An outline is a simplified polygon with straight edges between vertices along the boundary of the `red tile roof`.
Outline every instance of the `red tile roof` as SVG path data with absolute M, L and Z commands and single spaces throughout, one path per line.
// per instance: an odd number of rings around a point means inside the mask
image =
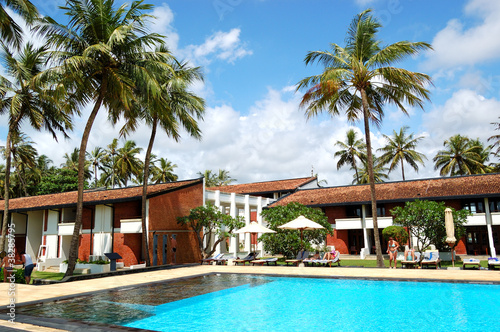
M 419 199 L 429 199 L 471 197 L 482 197 L 495 196 L 500 197 L 500 174 L 486 174 L 484 175 L 478 175 L 457 177 L 437 178 L 399 182 L 392 182 L 376 184 L 376 194 L 377 201 L 405 201 Z M 285 196 L 270 206 L 285 205 L 291 202 L 297 202 L 305 205 L 312 206 L 343 205 L 351 203 L 365 204 L 371 202 L 369 185 L 355 185 L 351 186 L 328 187 L 324 188 L 299 190 L 292 194 Z
M 38 210 L 48 208 L 54 208 L 75 205 L 77 201 L 77 191 L 62 193 L 34 196 L 11 199 L 9 202 L 9 210 L 13 211 L 26 210 Z M 104 190 L 89 190 L 84 192 L 84 204 L 88 205 L 91 204 L 112 203 L 113 202 L 140 199 L 142 195 L 142 186 Z M 198 183 L 202 183 L 201 179 L 190 180 L 167 183 L 148 186 L 148 196 L 159 194 Z M 0 211 L 4 210 L 3 200 L 0 206 Z
M 271 193 L 274 192 L 288 192 L 293 191 L 299 187 L 306 184 L 316 180 L 316 177 L 305 177 L 303 178 L 291 179 L 283 180 L 260 182 L 244 184 L 231 185 L 207 188 L 207 190 L 219 190 L 226 193 L 247 194 Z

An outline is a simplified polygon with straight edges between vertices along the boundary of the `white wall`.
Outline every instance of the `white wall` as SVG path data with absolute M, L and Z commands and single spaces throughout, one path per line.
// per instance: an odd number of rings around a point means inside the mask
M 43 211 L 32 211 L 28 213 L 28 220 L 26 242 L 26 252 L 31 256 L 33 260 L 36 260 L 40 245 L 42 241 L 43 223 Z

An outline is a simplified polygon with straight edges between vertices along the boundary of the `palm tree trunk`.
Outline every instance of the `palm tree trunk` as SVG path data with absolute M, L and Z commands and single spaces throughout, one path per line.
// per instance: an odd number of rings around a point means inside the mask
M 357 184 L 359 184 L 359 177 L 358 170 L 356 164 L 355 159 L 353 159 L 353 166 L 355 170 Z
M 87 144 L 90 133 L 93 123 L 100 108 L 107 89 L 102 88 L 98 98 L 86 124 L 83 134 L 80 147 L 78 163 L 78 192 L 76 216 L 75 224 L 70 246 L 70 250 L 68 260 L 68 267 L 64 277 L 72 276 L 76 263 L 76 259 L 78 258 L 78 254 L 80 235 L 80 229 L 82 224 L 83 210 L 83 200 L 84 180 L 85 160 L 85 156 Z M 102 83 L 105 88 L 105 78 Z
M 9 193 L 10 187 L 10 179 L 11 157 L 11 147 L 10 149 L 11 141 L 11 131 L 9 127 L 9 131 L 7 137 L 5 149 L 6 155 L 5 179 L 4 184 L 4 209 L 3 216 L 2 229 L 0 241 L 0 251 L 3 251 L 5 248 L 5 240 L 7 232 L 9 216 L 9 205 L 10 191 Z
M 150 261 L 148 241 L 148 235 L 146 225 L 146 212 L 147 194 L 147 190 L 149 174 L 149 168 L 152 148 L 154 143 L 156 133 L 157 125 L 157 119 L 158 118 L 154 117 L 152 127 L 151 134 L 148 146 L 146 153 L 144 167 L 143 187 L 142 198 L 142 211 L 141 215 L 142 227 L 143 250 L 145 254 L 146 262 L 146 266 L 150 266 L 151 262 Z
M 402 177 L 403 181 L 405 181 L 405 177 L 404 170 L 403 160 L 401 160 L 402 173 Z
M 362 104 L 363 106 L 364 120 L 365 134 L 367 153 L 367 161 L 369 180 L 371 199 L 372 216 L 373 220 L 374 234 L 376 250 L 377 262 L 377 267 L 381 268 L 385 267 L 383 259 L 381 245 L 379 235 L 377 216 L 376 195 L 374 175 L 373 170 L 373 158 L 372 153 L 370 133 L 369 126 L 369 106 L 367 97 L 365 89 L 361 89 Z

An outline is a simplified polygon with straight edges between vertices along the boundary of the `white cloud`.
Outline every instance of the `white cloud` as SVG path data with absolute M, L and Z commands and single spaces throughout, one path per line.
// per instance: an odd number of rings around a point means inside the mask
M 428 69 L 446 68 L 450 68 L 462 65 L 473 65 L 477 63 L 498 58 L 500 53 L 500 39 L 493 36 L 500 35 L 500 1 L 478 0 L 471 0 L 464 9 L 465 16 L 476 17 L 480 20 L 479 24 L 472 26 L 466 26 L 463 22 L 458 19 L 453 19 L 449 21 L 446 27 L 437 34 L 432 42 L 434 51 L 428 53 L 428 59 L 425 64 Z
M 152 20 L 150 27 L 151 30 L 167 37 L 167 44 L 170 50 L 175 54 L 178 50 L 179 36 L 176 30 L 173 26 L 174 18 L 174 14 L 170 8 L 167 4 L 164 3 L 160 6 L 155 6 L 153 12 L 150 14 L 157 18 Z
M 237 60 L 253 53 L 251 50 L 247 49 L 246 44 L 240 40 L 241 29 L 237 28 L 233 28 L 228 32 L 218 31 L 206 38 L 204 43 L 200 45 L 189 45 L 184 51 L 197 63 L 209 64 L 214 58 L 232 63 L 233 63 Z

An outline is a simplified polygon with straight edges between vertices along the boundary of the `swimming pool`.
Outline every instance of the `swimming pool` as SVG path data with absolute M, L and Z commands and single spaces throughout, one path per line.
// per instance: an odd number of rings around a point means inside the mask
M 22 314 L 91 321 L 159 331 L 345 331 L 379 331 L 389 329 L 413 331 L 492 331 L 497 329 L 498 321 L 497 317 L 500 304 L 500 285 L 420 282 L 380 281 L 341 279 L 295 278 L 231 275 L 221 274 L 97 294 L 83 299 L 75 299 L 19 308 Z

